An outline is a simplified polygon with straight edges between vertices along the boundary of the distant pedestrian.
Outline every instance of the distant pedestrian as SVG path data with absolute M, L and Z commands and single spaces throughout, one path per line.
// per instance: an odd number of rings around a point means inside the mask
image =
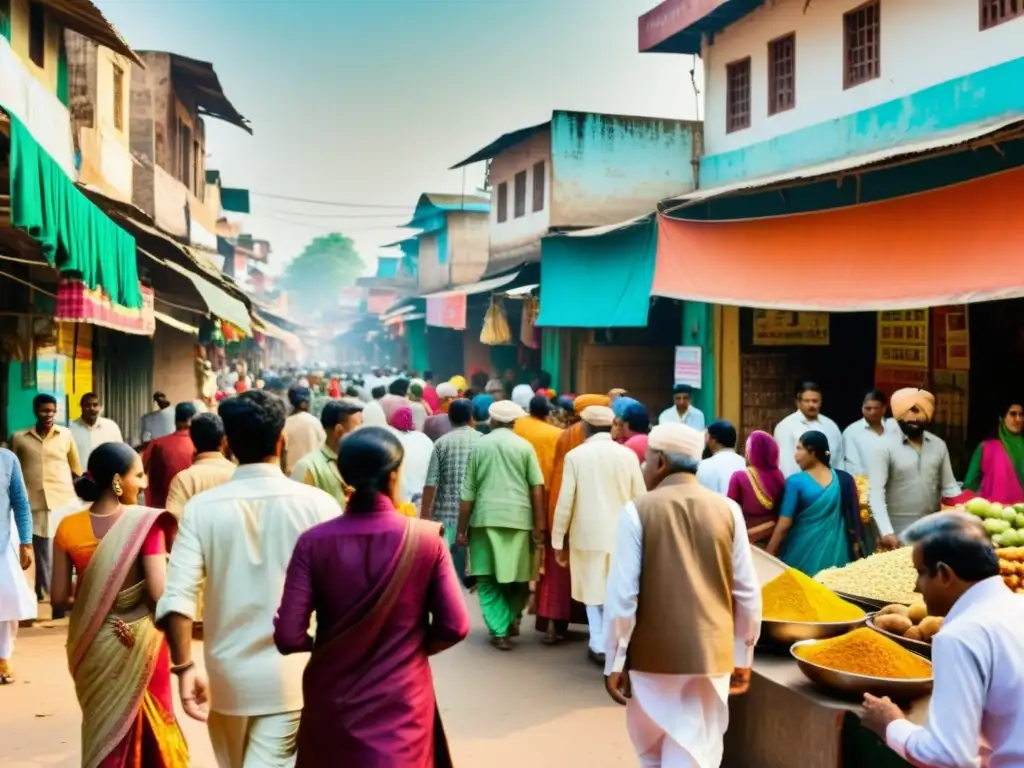
M 703 486 L 719 494 L 726 495 L 733 475 L 746 469 L 746 460 L 736 452 L 737 436 L 736 430 L 731 422 L 724 420 L 716 420 L 709 425 L 706 432 L 706 449 L 711 455 L 701 461 L 696 477 Z
M 194 455 L 190 466 L 176 474 L 171 481 L 165 507 L 180 520 L 185 506 L 194 496 L 225 483 L 233 474 L 237 466 L 228 458 L 229 450 L 221 418 L 212 412 L 195 415 L 189 426 L 189 434 L 194 450 Z
M 33 563 L 32 514 L 20 464 L 15 454 L 8 450 L 0 448 L 0 685 L 14 682 L 14 674 L 11 665 L 19 622 L 37 618 L 37 606 L 23 573 L 31 568 Z
M 658 424 L 684 424 L 700 431 L 705 430 L 705 417 L 702 411 L 691 403 L 693 387 L 686 384 L 678 384 L 673 389 L 674 404 L 659 415 Z
M 290 476 L 296 464 L 307 455 L 319 449 L 324 443 L 326 435 L 319 419 L 311 413 L 312 394 L 308 386 L 294 386 L 289 389 L 288 398 L 293 410 L 286 422 L 284 430 L 285 444 L 282 462 L 282 469 L 286 475 Z
M 399 501 L 413 504 L 419 507 L 427 477 L 430 460 L 433 449 L 433 443 L 425 434 L 416 430 L 411 409 L 406 406 L 397 410 L 393 415 L 390 426 L 396 431 L 396 435 L 402 444 L 404 452 L 403 469 L 399 491 Z
M 346 487 L 338 467 L 338 450 L 341 440 L 346 436 L 362 426 L 362 404 L 357 401 L 340 400 L 327 402 L 321 414 L 321 424 L 326 434 L 325 442 L 318 450 L 308 454 L 295 465 L 291 476 L 293 480 L 321 489 L 331 495 L 339 504 L 339 512 L 345 508 L 347 496 Z
M 50 593 L 52 566 L 52 529 L 56 529 L 56 520 L 51 521 L 51 514 L 77 502 L 73 481 L 83 473 L 75 442 L 69 429 L 56 425 L 57 402 L 51 394 L 39 394 L 34 398 L 33 407 L 36 423 L 33 427 L 14 434 L 11 446 L 21 465 L 32 511 L 33 523 L 33 543 L 35 563 L 35 589 L 37 598 L 42 602 Z M 55 619 L 63 617 L 63 607 L 53 606 Z
M 121 430 L 114 421 L 101 415 L 102 409 L 100 399 L 97 394 L 91 392 L 83 395 L 80 400 L 81 416 L 72 421 L 69 428 L 75 441 L 81 465 L 87 466 L 89 457 L 94 449 L 100 445 L 113 442 L 117 443 L 124 442 Z
M 437 394 L 439 399 L 438 410 L 426 420 L 423 431 L 429 437 L 436 442 L 442 436 L 449 433 L 453 428 L 448 415 L 448 411 L 452 402 L 459 397 L 459 393 L 455 386 L 448 382 L 444 382 L 437 387 Z
M 153 394 L 152 400 L 155 406 L 155 410 L 142 416 L 140 425 L 141 439 L 141 447 L 145 447 L 152 440 L 168 435 L 175 431 L 174 411 L 171 402 L 163 392 L 158 391 Z
M 149 478 L 149 484 L 146 490 L 146 502 L 148 506 L 165 510 L 171 482 L 177 474 L 191 466 L 195 450 L 190 434 L 191 421 L 196 415 L 195 405 L 190 402 L 182 402 L 175 407 L 175 430 L 172 434 L 152 440 L 142 454 L 143 464 Z

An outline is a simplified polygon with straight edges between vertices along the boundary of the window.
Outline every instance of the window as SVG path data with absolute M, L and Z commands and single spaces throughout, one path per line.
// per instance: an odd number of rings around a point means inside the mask
M 850 88 L 880 77 L 880 4 L 877 0 L 844 14 L 844 47 L 845 55 L 844 88 Z
M 46 15 L 45 6 L 38 2 L 32 2 L 30 7 L 29 30 L 29 58 L 37 67 L 45 68 Z
M 984 30 L 998 25 L 1002 23 L 1024 15 L 1024 0 L 980 0 L 980 29 Z
M 501 182 L 497 188 L 497 222 L 500 223 L 507 221 L 508 215 L 508 186 L 507 182 Z
M 519 218 L 525 216 L 526 210 L 526 200 L 527 172 L 524 170 L 516 174 L 514 178 L 514 217 Z
M 533 193 L 532 212 L 538 212 L 544 210 L 546 175 L 546 168 L 544 160 L 534 163 L 533 170 Z
M 731 132 L 748 128 L 751 123 L 751 97 L 750 93 L 751 77 L 751 60 L 750 57 L 727 65 L 726 131 Z
M 205 175 L 203 171 L 203 164 L 204 156 L 202 144 L 197 138 L 193 143 L 192 159 L 193 165 L 192 176 L 195 188 L 194 193 L 198 199 L 203 200 L 205 188 Z
M 114 127 L 118 130 L 123 130 L 124 126 L 124 70 L 115 64 L 113 67 L 113 119 Z
M 768 44 L 769 107 L 768 112 L 772 115 L 791 109 L 795 106 L 795 33 L 776 39 Z
M 179 179 L 187 188 L 191 189 L 192 183 L 192 162 L 190 157 L 192 148 L 192 133 L 190 128 L 179 119 L 178 124 L 178 129 L 179 141 L 178 145 L 179 161 Z

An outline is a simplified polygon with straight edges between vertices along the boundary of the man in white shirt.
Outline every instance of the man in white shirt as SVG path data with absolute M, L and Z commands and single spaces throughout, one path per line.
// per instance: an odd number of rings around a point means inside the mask
M 626 706 L 627 729 L 642 766 L 717 766 L 721 763 L 729 714 L 727 696 L 745 693 L 749 686 L 754 649 L 761 630 L 761 595 L 742 513 L 735 502 L 701 487 L 694 477 L 704 445 L 703 434 L 684 425 L 660 425 L 651 430 L 644 473 L 648 494 L 626 505 L 620 516 L 605 605 L 606 659 L 606 688 L 614 700 Z
M 674 404 L 660 414 L 658 420 L 659 424 L 684 424 L 702 432 L 705 428 L 705 417 L 702 411 L 691 404 L 691 400 L 693 389 L 690 385 L 678 384 L 673 389 Z
M 814 430 L 822 432 L 828 440 L 832 467 L 845 467 L 845 457 L 842 434 L 834 421 L 821 414 L 822 396 L 820 386 L 813 382 L 805 382 L 799 388 L 796 395 L 797 411 L 779 422 L 774 431 L 774 437 L 779 447 L 780 455 L 780 468 L 786 477 L 796 474 L 801 471 L 795 460 L 796 446 L 801 436 L 806 432 Z
M 862 405 L 862 414 L 863 418 L 849 425 L 843 432 L 843 441 L 845 457 L 845 470 L 855 476 L 866 476 L 870 468 L 874 455 L 888 438 L 900 439 L 902 433 L 896 421 L 885 417 L 887 398 L 881 391 L 873 390 L 865 395 Z
M 738 471 L 746 471 L 746 459 L 736 453 L 737 431 L 731 422 L 724 420 L 716 420 L 707 427 L 707 447 L 712 456 L 701 460 L 696 476 L 699 483 L 710 490 L 726 496 L 732 475 Z
M 157 607 L 157 622 L 165 629 L 185 713 L 207 724 L 219 768 L 265 768 L 294 766 L 297 733 L 302 704 L 302 674 L 308 658 L 304 655 L 280 656 L 273 643 L 274 618 L 283 590 L 286 570 L 300 533 L 339 514 L 337 502 L 324 491 L 288 480 L 279 469 L 287 407 L 279 397 L 260 390 L 251 390 L 223 402 L 219 409 L 230 449 L 240 465 L 228 482 L 193 497 L 186 505 L 169 562 L 165 591 Z M 204 638 L 205 674 L 192 661 L 192 631 L 200 589 L 204 599 Z
M 71 422 L 69 428 L 76 445 L 82 467 L 87 470 L 89 458 L 94 449 L 106 443 L 123 442 L 123 438 L 120 428 L 113 420 L 101 416 L 101 403 L 98 395 L 90 392 L 83 395 L 80 401 L 81 413 L 80 417 Z
M 152 398 L 157 410 L 143 415 L 140 421 L 141 447 L 145 447 L 152 440 L 172 434 L 176 430 L 174 414 L 174 408 L 164 392 L 156 391 Z
M 639 463 L 631 450 L 613 441 L 610 435 L 615 413 L 607 406 L 588 406 L 581 413 L 585 442 L 565 455 L 560 491 L 553 518 L 551 540 L 558 566 L 570 569 L 572 598 L 586 607 L 590 632 L 588 658 L 603 667 L 605 650 L 602 609 L 619 512 L 627 502 L 642 495 L 646 489 Z
M 281 464 L 285 474 L 290 477 L 297 463 L 310 454 L 320 449 L 326 439 L 326 433 L 319 419 L 310 412 L 311 404 L 311 393 L 308 387 L 294 386 L 288 390 L 288 397 L 294 411 L 288 416 L 284 429 L 285 446 Z
M 912 764 L 937 768 L 965 768 L 969 767 L 1012 768 L 1024 765 L 1024 607 L 1024 597 L 1012 593 L 1002 580 L 997 555 L 980 521 L 967 513 L 952 512 L 929 516 L 904 531 L 903 539 L 914 546 L 913 557 L 918 576 L 917 588 L 923 595 L 929 615 L 945 617 L 942 629 L 932 640 L 934 686 L 926 726 L 918 726 L 906 720 L 902 711 L 887 698 L 865 697 L 863 724 L 880 735 L 895 752 Z

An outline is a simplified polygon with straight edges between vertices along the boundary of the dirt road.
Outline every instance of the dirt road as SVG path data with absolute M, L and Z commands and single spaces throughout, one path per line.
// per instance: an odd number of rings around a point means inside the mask
M 625 733 L 623 712 L 604 695 L 600 671 L 586 661 L 586 643 L 578 640 L 557 648 L 543 647 L 532 630 L 524 633 L 515 651 L 504 654 L 488 646 L 474 597 L 469 599 L 474 615 L 474 631 L 464 644 L 434 659 L 437 694 L 456 763 L 461 768 L 522 768 L 545 768 L 631 766 L 636 764 Z M 18 683 L 0 688 L 0 764 L 6 768 L 74 768 L 79 765 L 79 737 L 80 717 L 64 655 L 65 627 L 23 629 L 15 656 Z M 178 713 L 191 747 L 193 768 L 216 768 L 204 727 Z

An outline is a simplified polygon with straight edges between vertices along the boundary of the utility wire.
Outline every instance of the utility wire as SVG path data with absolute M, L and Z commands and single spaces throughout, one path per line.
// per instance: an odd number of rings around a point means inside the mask
M 401 205 L 379 204 L 330 201 L 315 199 L 294 197 L 269 193 L 254 191 L 250 191 L 251 195 L 272 199 L 281 200 L 326 206 L 357 208 L 382 209 L 391 209 L 409 211 L 415 207 L 412 205 Z
M 392 212 L 371 213 L 367 214 L 359 213 L 354 214 L 342 212 L 333 213 L 311 212 L 273 208 L 266 209 L 261 206 L 249 214 L 257 216 L 268 215 L 279 215 L 294 216 L 302 218 L 338 220 L 343 219 L 389 219 L 393 220 L 409 216 L 407 212 L 396 211 Z

